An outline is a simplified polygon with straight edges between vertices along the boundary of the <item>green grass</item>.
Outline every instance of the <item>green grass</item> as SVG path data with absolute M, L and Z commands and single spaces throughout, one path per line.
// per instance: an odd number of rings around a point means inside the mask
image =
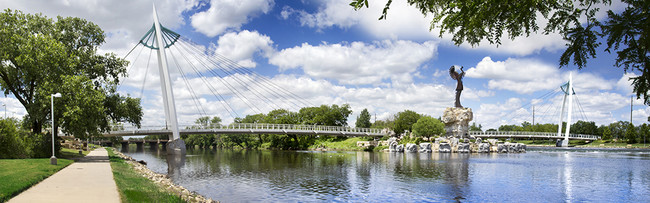
M 365 149 L 361 147 L 357 147 L 357 142 L 360 141 L 368 141 L 368 138 L 358 137 L 352 137 L 354 138 L 349 138 L 344 140 L 338 141 L 332 141 L 318 140 L 315 144 L 310 147 L 310 149 L 315 149 L 319 147 L 320 146 L 324 146 L 328 149 L 332 150 L 336 150 L 357 151 L 361 151 Z
M 106 148 L 108 152 L 111 166 L 120 196 L 122 202 L 185 202 L 179 197 L 173 194 L 168 193 L 161 187 L 157 185 L 152 181 L 139 174 L 126 162 L 115 154 L 111 148 Z
M 593 142 L 582 146 L 588 147 L 604 147 L 623 148 L 629 147 L 638 148 L 650 148 L 650 142 L 647 142 L 644 147 L 644 143 L 628 144 L 624 142 L 613 142 L 609 140 L 605 141 L 603 140 L 597 140 Z
M 48 177 L 74 162 L 72 160 L 64 159 L 58 159 L 58 165 L 50 165 L 50 158 L 42 158 L 40 159 L 0 159 L 0 202 L 8 201 L 12 197 L 16 195 Z

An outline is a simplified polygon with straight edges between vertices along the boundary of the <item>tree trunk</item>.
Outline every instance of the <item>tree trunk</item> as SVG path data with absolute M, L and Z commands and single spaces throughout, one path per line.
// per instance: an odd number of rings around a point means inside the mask
M 42 124 L 37 121 L 33 121 L 32 124 L 32 131 L 34 134 L 41 133 L 42 129 Z

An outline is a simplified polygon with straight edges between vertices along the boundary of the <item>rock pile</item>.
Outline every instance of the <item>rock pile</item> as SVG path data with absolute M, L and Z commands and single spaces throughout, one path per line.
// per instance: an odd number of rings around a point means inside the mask
M 176 194 L 184 200 L 188 202 L 197 203 L 214 203 L 219 202 L 205 197 L 195 192 L 190 191 L 185 188 L 181 186 L 176 185 L 165 175 L 154 172 L 149 169 L 144 165 L 140 163 L 134 159 L 119 152 L 115 150 L 113 152 L 123 159 L 135 169 L 138 173 L 151 180 L 158 185 L 165 189 L 171 193 Z

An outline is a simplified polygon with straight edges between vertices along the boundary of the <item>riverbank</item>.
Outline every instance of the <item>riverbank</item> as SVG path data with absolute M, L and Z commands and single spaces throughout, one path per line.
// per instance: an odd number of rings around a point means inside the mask
M 196 193 L 174 184 L 171 180 L 164 175 L 153 172 L 144 165 L 138 162 L 134 159 L 119 152 L 111 148 L 107 148 L 113 170 L 114 177 L 123 202 L 219 202 L 214 200 L 206 198 Z

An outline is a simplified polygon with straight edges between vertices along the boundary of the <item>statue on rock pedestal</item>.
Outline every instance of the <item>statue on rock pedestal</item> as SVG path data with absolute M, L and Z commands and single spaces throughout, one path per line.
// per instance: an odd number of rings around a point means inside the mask
M 457 81 L 456 93 L 455 98 L 455 107 L 450 107 L 445 110 L 443 114 L 442 121 L 445 125 L 445 128 L 447 132 L 447 136 L 457 138 L 466 138 L 467 133 L 469 129 L 469 123 L 473 118 L 473 114 L 471 108 L 465 108 L 461 105 L 460 100 L 460 96 L 463 89 L 463 85 L 462 80 L 465 74 L 462 65 L 460 69 L 462 71 L 459 73 L 455 71 L 455 66 L 451 66 L 449 71 L 451 78 Z

